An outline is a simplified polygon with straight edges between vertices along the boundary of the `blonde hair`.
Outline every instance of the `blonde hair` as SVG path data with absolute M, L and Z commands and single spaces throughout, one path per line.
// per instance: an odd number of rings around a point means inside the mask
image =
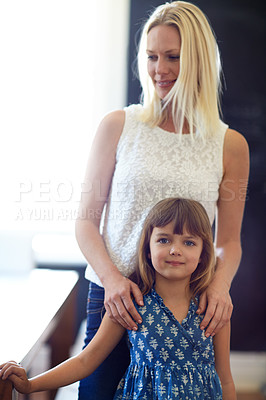
M 174 234 L 183 234 L 184 228 L 190 234 L 201 238 L 203 242 L 202 252 L 200 258 L 201 260 L 196 269 L 191 276 L 190 283 L 190 288 L 194 298 L 198 293 L 199 295 L 207 288 L 213 277 L 215 269 L 215 258 L 212 231 L 208 216 L 203 206 L 196 201 L 192 200 L 176 198 L 169 198 L 161 201 L 154 206 L 146 217 L 140 239 L 138 264 L 135 273 L 131 277 L 139 286 L 143 294 L 148 293 L 151 289 L 155 282 L 155 271 L 150 258 L 150 240 L 154 227 L 161 227 L 165 226 L 171 222 L 174 222 Z
M 138 57 L 139 78 L 143 89 L 142 97 L 144 109 L 141 117 L 142 121 L 148 123 L 152 126 L 158 126 L 168 119 L 168 105 L 171 104 L 173 121 L 177 132 L 181 134 L 185 118 L 188 122 L 191 136 L 196 129 L 202 137 L 213 136 L 217 130 L 219 125 L 220 102 L 219 98 L 221 87 L 220 77 L 221 69 L 220 55 L 214 34 L 206 17 L 200 9 L 191 3 L 180 1 L 174 1 L 170 3 L 166 3 L 156 8 L 144 26 L 139 46 Z M 151 79 L 148 74 L 146 49 L 147 43 L 147 36 L 151 29 L 159 25 L 174 26 L 178 31 L 181 38 L 180 71 L 174 86 L 162 102 L 155 90 Z

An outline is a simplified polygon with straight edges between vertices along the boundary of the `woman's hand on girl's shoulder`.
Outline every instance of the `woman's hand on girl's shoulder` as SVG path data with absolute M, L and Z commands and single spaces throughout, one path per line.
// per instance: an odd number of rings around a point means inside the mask
M 142 322 L 142 320 L 133 303 L 132 296 L 141 307 L 143 304 L 143 297 L 140 290 L 136 284 L 129 279 L 124 277 L 120 274 L 114 274 L 104 283 L 105 291 L 105 302 L 104 302 L 107 313 L 110 319 L 122 325 L 125 329 L 132 330 L 138 330 L 138 324 Z
M 10 361 L 1 365 L 0 366 L 0 379 L 5 380 L 10 380 L 13 384 L 16 390 L 21 393 L 26 394 L 30 393 L 31 391 L 31 384 L 29 380 L 28 379 L 25 369 L 19 364 L 14 361 Z
M 203 320 L 201 323 L 201 329 L 204 330 L 205 328 L 205 337 L 213 336 L 217 332 L 225 325 L 229 322 L 232 314 L 233 308 L 231 297 L 229 293 L 229 286 L 221 279 L 213 279 L 213 280 L 206 290 L 201 294 L 200 298 L 199 307 L 196 313 L 200 314 L 205 311 L 205 315 Z

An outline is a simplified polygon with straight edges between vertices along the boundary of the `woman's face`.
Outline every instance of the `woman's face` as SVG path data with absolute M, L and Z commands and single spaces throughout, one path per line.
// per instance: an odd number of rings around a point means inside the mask
M 151 29 L 147 36 L 147 48 L 148 62 L 147 66 L 149 75 L 153 82 L 156 91 L 160 99 L 162 99 L 166 96 L 173 86 L 178 78 L 180 66 L 180 59 L 181 39 L 178 31 L 174 26 L 158 25 Z

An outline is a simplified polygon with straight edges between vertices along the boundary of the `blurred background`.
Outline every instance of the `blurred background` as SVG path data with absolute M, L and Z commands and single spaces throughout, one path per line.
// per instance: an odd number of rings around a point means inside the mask
M 16 274 L 34 268 L 75 269 L 79 275 L 75 333 L 82 331 L 81 324 L 85 316 L 87 284 L 83 277 L 86 263 L 74 239 L 74 226 L 87 158 L 97 126 L 106 113 L 139 101 L 141 91 L 136 74 L 136 47 L 142 25 L 151 10 L 163 2 L 154 0 L 106 0 L 98 1 L 48 0 L 5 0 L 0 2 L 0 124 L 1 146 L 0 169 L 1 178 L 0 237 L 0 278 L 12 272 Z M 265 16 L 263 2 L 259 0 L 194 0 L 195 4 L 205 12 L 216 34 L 222 58 L 224 77 L 222 104 L 223 119 L 232 128 L 241 132 L 249 142 L 251 161 L 250 178 L 242 234 L 243 255 L 240 267 L 231 289 L 234 306 L 232 321 L 232 364 L 239 391 L 263 390 L 266 360 L 265 239 L 266 155 L 265 90 Z

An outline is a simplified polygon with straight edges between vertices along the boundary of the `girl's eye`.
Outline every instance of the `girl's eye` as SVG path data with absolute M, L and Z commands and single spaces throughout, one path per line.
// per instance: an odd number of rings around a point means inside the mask
M 156 56 L 152 55 L 148 55 L 148 60 L 155 61 L 156 60 Z
M 167 238 L 161 238 L 157 241 L 162 244 L 166 244 L 170 242 L 169 241 Z
M 195 243 L 194 242 L 190 240 L 186 240 L 185 243 L 185 245 L 190 247 L 195 246 Z

